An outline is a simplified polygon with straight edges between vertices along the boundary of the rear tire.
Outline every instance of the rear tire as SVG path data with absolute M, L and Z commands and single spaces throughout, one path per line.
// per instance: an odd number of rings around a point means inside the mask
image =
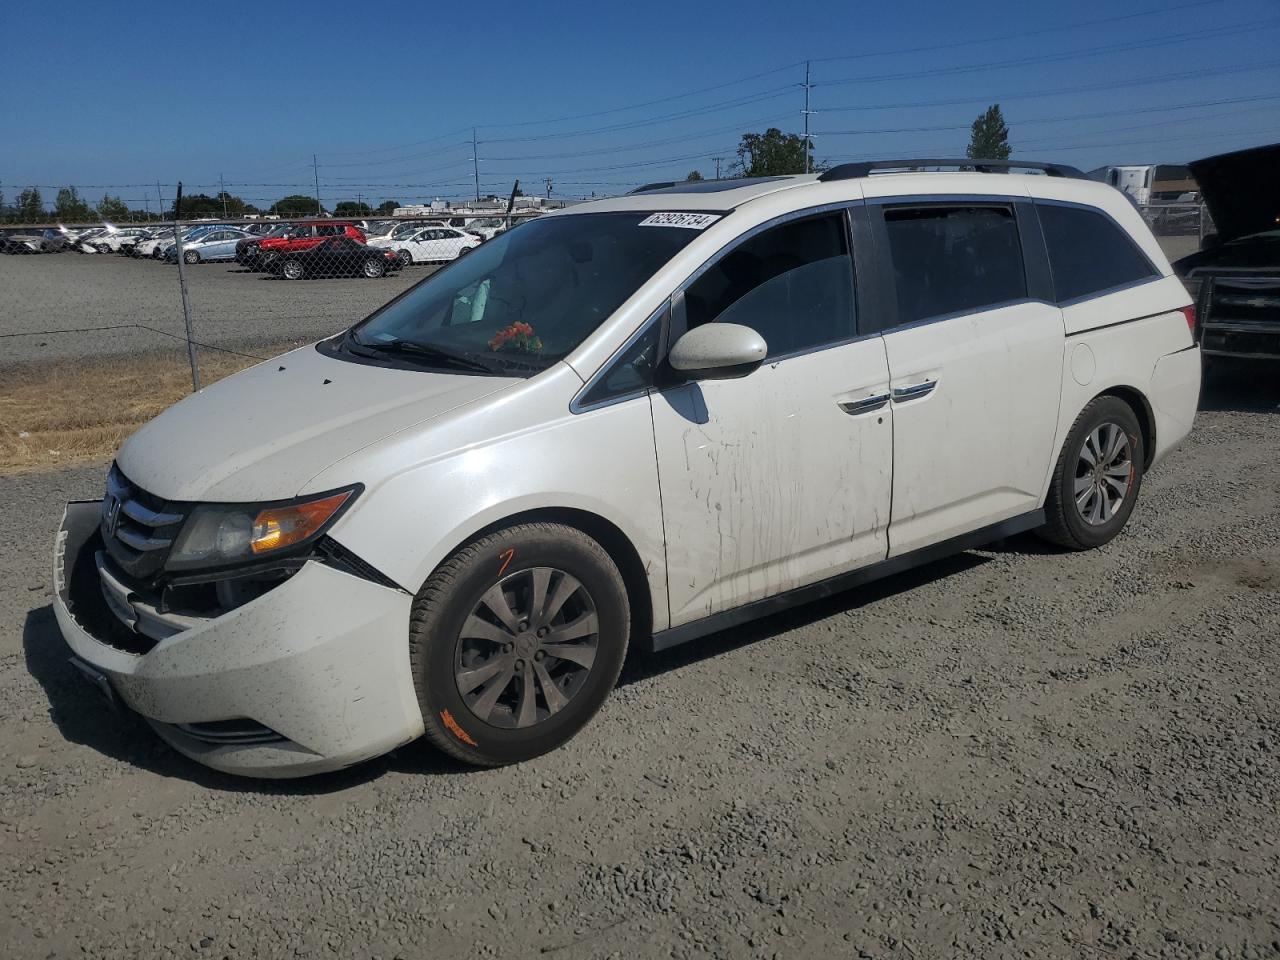
M 1055 468 L 1045 508 L 1046 524 L 1037 531 L 1042 538 L 1070 550 L 1085 550 L 1103 546 L 1119 533 L 1133 511 L 1143 478 L 1145 455 L 1143 435 L 1136 414 L 1126 402 L 1114 396 L 1102 396 L 1091 401 L 1078 416 L 1069 433 Z
M 597 542 L 575 528 L 553 523 L 526 523 L 487 535 L 456 552 L 430 576 L 414 600 L 410 622 L 410 662 L 428 740 L 443 752 L 470 765 L 495 766 L 525 761 L 563 745 L 590 721 L 615 685 L 624 659 L 631 626 L 626 587 L 615 563 Z

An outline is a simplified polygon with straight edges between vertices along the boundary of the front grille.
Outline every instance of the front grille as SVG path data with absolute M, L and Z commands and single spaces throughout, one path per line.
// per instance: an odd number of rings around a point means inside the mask
M 170 548 L 186 517 L 186 505 L 168 502 L 145 491 L 128 480 L 117 466 L 113 465 L 108 475 L 106 495 L 103 501 L 101 528 L 105 546 L 111 558 L 125 574 L 140 581 L 151 581 L 162 569 Z
M 1201 279 L 1197 310 L 1202 350 L 1206 353 L 1241 357 L 1280 358 L 1280 276 L 1272 270 L 1267 272 L 1239 270 L 1202 275 L 1193 279 Z

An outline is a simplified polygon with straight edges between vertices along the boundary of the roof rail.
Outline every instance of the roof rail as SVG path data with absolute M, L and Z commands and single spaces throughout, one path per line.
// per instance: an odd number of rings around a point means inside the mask
M 666 181 L 662 182 L 655 182 L 642 185 L 628 192 L 628 195 L 637 194 L 652 190 L 669 188 L 676 185 L 676 181 Z
M 890 170 L 917 170 L 921 168 L 940 167 L 970 168 L 980 173 L 1007 172 L 1013 169 L 1038 170 L 1049 176 L 1077 179 L 1088 179 L 1084 173 L 1075 167 L 1063 164 L 1028 161 L 960 159 L 906 159 L 851 162 L 838 165 L 827 170 L 818 177 L 818 181 L 825 182 L 868 177 L 872 172 Z

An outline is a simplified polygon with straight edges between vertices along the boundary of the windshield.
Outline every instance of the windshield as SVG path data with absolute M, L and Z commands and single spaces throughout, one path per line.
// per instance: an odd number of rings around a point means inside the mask
M 666 262 L 698 235 L 694 230 L 665 226 L 640 226 L 648 212 L 565 215 L 537 220 L 500 234 L 415 287 L 354 328 L 359 343 L 374 346 L 400 340 L 479 360 L 495 370 L 519 374 L 546 368 L 570 353 Z

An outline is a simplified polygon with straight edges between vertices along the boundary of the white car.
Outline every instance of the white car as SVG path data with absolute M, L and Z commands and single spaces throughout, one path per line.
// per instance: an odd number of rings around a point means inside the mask
M 368 245 L 398 251 L 402 264 L 414 263 L 443 262 L 454 260 L 483 243 L 481 238 L 461 230 L 445 227 L 428 227 L 400 237 L 392 236 L 387 238 L 370 241 Z
M 96 236 L 85 242 L 99 253 L 119 253 L 122 244 L 126 241 L 132 241 L 148 237 L 150 232 L 142 228 L 128 227 L 124 228 L 108 227 L 105 232 Z
M 187 756 L 229 773 L 287 777 L 347 766 L 421 737 L 470 764 L 521 762 L 563 744 L 587 723 L 613 688 L 629 644 L 656 651 L 994 539 L 1033 529 L 1067 550 L 1100 547 L 1122 531 L 1145 477 L 1192 429 L 1201 378 L 1189 299 L 1139 214 L 1118 191 L 1051 164 L 1032 173 L 904 171 L 902 165 L 857 163 L 813 175 L 667 185 L 557 211 L 503 234 L 407 291 L 347 331 L 210 385 L 143 427 L 120 448 L 102 500 L 68 505 L 54 549 L 55 616 L 81 670 Z
M 153 232 L 151 236 L 138 242 L 134 249 L 134 256 L 138 257 L 160 259 L 163 255 L 163 249 L 173 243 L 174 232 L 173 228 L 166 228 Z

